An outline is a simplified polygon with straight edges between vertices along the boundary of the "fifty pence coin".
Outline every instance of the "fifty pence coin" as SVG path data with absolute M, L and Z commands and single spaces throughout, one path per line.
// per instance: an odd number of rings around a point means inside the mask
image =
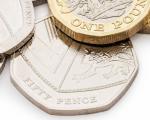
M 150 9 L 150 0 L 48 0 L 50 8 L 53 14 L 54 15 L 53 20 L 58 28 L 69 36 L 75 39 L 75 40 L 87 43 L 94 44 L 107 44 L 112 43 L 126 39 L 133 35 L 141 29 L 144 20 L 148 14 Z
M 69 115 L 85 114 L 102 111 L 106 110 L 112 107 L 124 94 L 128 89 L 132 83 L 137 72 L 138 68 L 137 60 L 130 40 L 128 40 L 108 46 L 104 46 L 102 47 L 98 46 L 86 45 L 78 43 L 74 41 L 63 33 L 56 29 L 52 23 L 50 18 L 43 18 L 43 20 L 37 21 L 35 29 L 35 35 L 33 39 L 25 46 L 17 52 L 12 56 L 11 65 L 11 72 L 12 82 L 19 91 L 28 99 L 37 106 L 50 114 Z
M 0 31 L 0 53 L 10 54 L 12 53 L 22 46 L 33 36 L 34 20 L 34 14 L 33 5 L 31 0 L 1 0 L 0 3 L 0 26 L 1 24 Z

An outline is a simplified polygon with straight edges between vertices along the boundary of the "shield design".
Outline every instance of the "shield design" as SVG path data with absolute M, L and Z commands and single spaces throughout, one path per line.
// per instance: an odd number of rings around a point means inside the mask
M 0 53 L 10 54 L 12 53 L 22 46 L 32 37 L 33 33 L 32 33 L 34 26 L 34 14 L 32 2 L 31 0 L 7 0 L 3 1 L 0 1 L 0 26 L 1 24 L 0 32 L 1 30 L 0 37 Z
M 12 56 L 11 67 L 11 72 L 12 80 L 13 84 L 17 87 L 19 91 L 35 104 L 47 112 L 51 114 L 71 115 L 91 113 L 105 110 L 113 106 L 119 99 L 127 90 L 133 81 L 138 69 L 137 60 L 131 42 L 127 40 L 123 42 L 107 46 L 94 46 L 77 43 L 60 31 L 55 28 L 51 21 L 51 18 L 43 18 L 43 20 L 37 21 L 35 29 L 35 35 L 33 39 L 22 49 L 16 53 Z

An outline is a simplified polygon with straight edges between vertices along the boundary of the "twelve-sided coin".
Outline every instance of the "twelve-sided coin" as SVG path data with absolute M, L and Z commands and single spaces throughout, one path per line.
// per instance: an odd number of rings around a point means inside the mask
M 48 0 L 50 8 L 54 16 L 53 19 L 55 23 L 56 26 L 65 33 L 76 40 L 79 41 L 92 44 L 107 44 L 112 43 L 123 40 L 130 37 L 140 30 L 142 27 L 143 22 L 146 18 L 149 12 L 150 8 L 150 0 Z

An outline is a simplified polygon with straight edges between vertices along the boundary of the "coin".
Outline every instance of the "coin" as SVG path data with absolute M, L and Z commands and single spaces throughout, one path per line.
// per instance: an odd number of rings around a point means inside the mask
M 130 86 L 134 79 L 136 75 L 138 67 L 137 61 L 133 47 L 130 41 L 128 40 L 122 42 L 107 46 L 98 46 L 81 44 L 74 41 L 63 33 L 56 29 L 52 23 L 50 18 L 42 18 L 44 19 L 36 22 L 35 31 L 35 35 L 33 39 L 25 46 L 13 55 L 11 61 L 11 67 L 10 67 L 12 82 L 17 89 L 28 99 L 37 106 L 50 114 L 69 115 L 85 114 L 107 110 L 115 104 L 127 90 Z
M 92 44 L 107 44 L 112 43 L 123 40 L 133 35 L 141 29 L 144 18 L 147 16 L 150 9 L 150 0 L 48 0 L 50 8 L 53 14 L 54 15 L 53 20 L 58 28 L 71 37 L 76 40 L 79 41 Z
M 1 24 L 0 30 L 1 34 L 0 35 L 0 53 L 10 54 L 12 53 L 22 46 L 33 36 L 34 20 L 34 14 L 32 2 L 31 0 L 1 0 L 0 3 L 0 26 Z
M 140 33 L 150 33 L 150 19 L 148 15 L 148 19 L 145 20 L 142 28 L 139 32 Z M 35 6 L 37 6 L 42 4 L 47 3 L 47 0 L 33 0 L 34 7 Z

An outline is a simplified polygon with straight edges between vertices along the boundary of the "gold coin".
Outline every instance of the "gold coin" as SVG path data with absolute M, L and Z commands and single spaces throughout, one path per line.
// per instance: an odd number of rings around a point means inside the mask
M 150 8 L 150 0 L 48 0 L 50 8 L 53 14 L 54 15 L 53 20 L 56 26 L 69 36 L 78 41 L 93 44 L 107 44 L 117 42 L 132 36 L 133 35 L 141 29 L 144 21 L 148 15 Z

